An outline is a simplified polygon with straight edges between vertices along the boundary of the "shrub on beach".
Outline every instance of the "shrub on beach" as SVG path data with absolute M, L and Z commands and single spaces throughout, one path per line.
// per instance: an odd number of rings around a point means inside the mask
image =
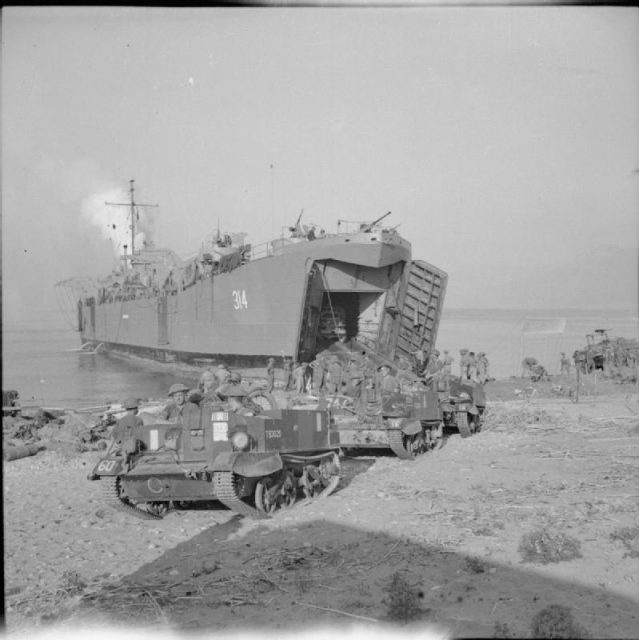
M 531 562 L 545 564 L 567 561 L 582 557 L 581 550 L 581 543 L 576 539 L 561 533 L 554 533 L 543 527 L 541 527 L 523 536 L 518 548 L 524 562 Z
M 400 573 L 396 572 L 392 577 L 391 582 L 387 589 L 389 596 L 388 619 L 395 622 L 407 623 L 420 617 L 423 612 L 419 605 L 419 592 L 406 581 L 406 580 Z
M 553 604 L 543 609 L 537 613 L 533 619 L 532 623 L 531 633 L 533 638 L 571 639 L 576 638 L 587 639 L 592 636 L 574 619 L 571 609 L 561 605 Z
M 485 414 L 482 427 L 482 431 L 502 431 L 511 432 L 519 430 L 524 430 L 533 425 L 554 426 L 560 422 L 557 417 L 540 408 L 533 405 L 524 405 L 518 404 L 514 406 L 508 405 L 493 404 L 488 407 Z

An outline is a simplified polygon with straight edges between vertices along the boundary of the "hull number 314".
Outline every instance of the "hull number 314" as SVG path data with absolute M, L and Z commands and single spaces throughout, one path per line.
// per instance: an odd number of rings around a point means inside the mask
M 245 309 L 249 307 L 248 306 L 246 294 L 245 290 L 233 290 L 232 294 L 233 296 L 233 306 L 235 310 Z

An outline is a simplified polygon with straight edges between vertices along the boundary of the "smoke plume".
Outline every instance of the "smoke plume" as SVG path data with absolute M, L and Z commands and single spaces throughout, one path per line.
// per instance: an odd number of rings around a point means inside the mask
M 130 194 L 122 188 L 114 188 L 93 194 L 84 199 L 82 203 L 82 216 L 99 230 L 101 237 L 111 242 L 115 257 L 119 258 L 124 252 L 124 247 L 127 246 L 127 253 L 131 253 L 131 217 Z M 142 207 L 136 207 L 134 212 L 135 216 L 135 246 L 136 250 L 152 245 L 153 241 L 154 223 L 153 210 Z

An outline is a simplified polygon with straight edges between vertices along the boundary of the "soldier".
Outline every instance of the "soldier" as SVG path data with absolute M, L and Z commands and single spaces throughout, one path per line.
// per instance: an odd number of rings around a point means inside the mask
M 443 350 L 443 362 L 442 373 L 449 378 L 452 374 L 452 366 L 454 359 L 447 350 Z
M 377 368 L 381 375 L 378 382 L 381 394 L 396 393 L 400 392 L 400 387 L 396 377 L 390 374 L 390 366 L 383 364 Z
M 459 350 L 460 356 L 460 377 L 463 381 L 468 379 L 468 354 L 469 350 L 466 348 L 464 348 Z
M 200 378 L 198 385 L 199 390 L 204 394 L 206 394 L 212 389 L 216 386 L 216 377 L 212 371 L 211 367 L 207 367 Z
M 168 421 L 181 423 L 188 412 L 195 410 L 199 412 L 199 407 L 195 404 L 191 402 L 187 402 L 187 396 L 189 389 L 184 384 L 178 383 L 171 386 L 168 393 L 171 400 L 159 414 L 161 418 Z
M 305 388 L 305 378 L 307 363 L 301 362 L 294 367 L 293 372 L 293 378 L 296 392 L 300 394 L 304 392 Z
M 316 357 L 310 364 L 312 371 L 312 389 L 315 391 L 320 392 L 324 389 L 325 369 L 324 359 L 320 356 L 316 356 Z
M 424 377 L 427 379 L 433 379 L 442 368 L 444 363 L 439 359 L 440 352 L 436 348 L 431 354 L 428 361 L 425 372 Z
M 525 357 L 522 361 L 522 377 L 529 377 L 533 375 L 533 368 L 539 363 L 536 359 L 532 357 Z
M 344 395 L 355 398 L 361 398 L 362 386 L 365 376 L 363 366 L 354 355 L 350 360 L 347 370 L 348 383 L 346 385 L 343 390 Z
M 327 389 L 329 393 L 337 393 L 341 392 L 343 368 L 337 356 L 333 356 L 328 367 L 327 378 Z
M 266 374 L 267 372 L 267 390 L 270 394 L 273 391 L 275 382 L 275 360 L 272 356 L 268 360 Z
M 125 441 L 130 439 L 135 440 L 138 428 L 143 426 L 143 421 L 138 415 L 138 410 L 139 404 L 137 399 L 129 398 L 124 401 L 123 405 L 127 412 L 123 417 L 118 420 L 111 433 L 111 437 L 113 441 L 120 445 Z
M 229 411 L 240 415 L 251 416 L 256 414 L 249 408 L 244 405 L 244 401 L 249 392 L 247 388 L 242 383 L 227 383 L 218 390 L 218 394 L 228 401 Z
M 335 330 L 335 333 L 340 343 L 346 343 L 348 340 L 348 336 L 346 328 L 342 322 L 339 322 Z
M 570 361 L 566 355 L 565 352 L 561 352 L 560 359 L 560 373 L 561 375 L 565 374 L 570 375 Z
M 415 372 L 419 375 L 421 375 L 425 368 L 426 364 L 426 359 L 424 351 L 421 347 L 416 350 L 412 352 L 415 360 L 415 366 L 414 364 Z
M 476 356 L 474 352 L 470 351 L 467 356 L 467 379 L 477 382 L 477 360 Z
M 488 360 L 484 352 L 478 352 L 476 360 L 477 380 L 480 384 L 485 384 L 488 379 Z
M 215 371 L 214 375 L 217 380 L 217 387 L 219 387 L 226 383 L 231 373 L 225 363 L 220 363 Z
M 292 366 L 293 364 L 291 358 L 285 355 L 283 358 L 284 386 L 284 390 L 287 391 L 291 389 L 292 381 Z

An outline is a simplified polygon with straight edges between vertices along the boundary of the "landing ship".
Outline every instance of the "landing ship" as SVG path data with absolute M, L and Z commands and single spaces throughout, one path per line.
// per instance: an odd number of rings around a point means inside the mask
M 435 344 L 446 288 L 447 274 L 426 262 L 412 259 L 411 245 L 395 229 L 383 225 L 390 212 L 370 222 L 337 221 L 337 232 L 328 233 L 314 225 L 301 225 L 301 218 L 280 237 L 255 247 L 245 241 L 244 233 L 212 233 L 204 239 L 196 255 L 184 261 L 168 248 L 134 247 L 136 207 L 131 183 L 131 251 L 123 256 L 121 269 L 98 281 L 72 278 L 56 285 L 71 299 L 83 348 L 135 355 L 160 361 L 194 363 L 222 361 L 232 366 L 244 368 L 264 366 L 269 357 L 289 357 L 296 361 L 311 361 L 315 355 L 338 341 L 364 348 L 391 362 L 412 361 L 417 349 L 429 353 Z

